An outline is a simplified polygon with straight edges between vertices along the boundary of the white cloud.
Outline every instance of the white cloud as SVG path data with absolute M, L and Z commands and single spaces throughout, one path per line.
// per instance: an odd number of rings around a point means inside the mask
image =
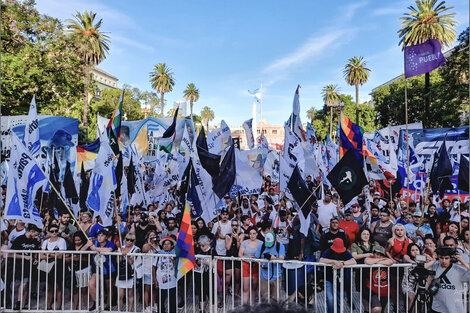
M 126 37 L 118 35 L 116 35 L 116 34 L 112 36 L 112 43 L 116 43 L 115 42 L 134 47 L 140 49 L 145 50 L 150 52 L 154 52 L 154 48 L 153 47 Z

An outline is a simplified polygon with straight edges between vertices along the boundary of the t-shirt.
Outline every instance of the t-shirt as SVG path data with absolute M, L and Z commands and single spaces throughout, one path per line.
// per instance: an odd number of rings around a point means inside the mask
M 11 248 L 13 250 L 40 250 L 40 245 L 38 240 L 33 238 L 27 238 L 25 234 L 16 238 L 13 242 Z
M 100 230 L 104 228 L 104 226 L 98 223 L 97 223 L 93 225 L 89 233 L 89 238 L 97 238 L 97 234 Z
M 328 230 L 326 230 L 321 238 L 320 243 L 320 248 L 322 252 L 328 250 L 326 249 L 330 248 L 336 238 L 340 238 L 344 241 L 344 246 L 347 247 L 349 246 L 348 239 L 346 238 L 346 234 L 344 230 L 340 229 L 335 233 L 330 232 L 329 228 Z
M 326 204 L 322 201 L 321 200 L 318 204 L 318 209 L 317 211 L 318 215 L 318 219 L 322 227 L 325 228 L 329 227 L 330 223 L 330 219 L 338 215 L 337 211 L 336 206 L 333 202 Z
M 43 242 L 41 247 L 43 251 L 44 250 L 52 251 L 63 250 L 67 250 L 67 245 L 65 239 L 59 237 L 58 240 L 53 242 L 48 239 Z
M 231 225 L 230 221 L 227 221 L 224 225 L 221 221 L 217 221 L 219 222 L 214 223 L 212 230 L 212 234 L 216 234 L 218 226 L 220 225 L 221 229 L 221 233 L 224 237 L 225 238 L 225 235 L 230 234 L 231 230 Z M 225 239 L 224 239 L 217 238 L 216 243 L 216 249 L 217 255 L 222 256 L 226 256 Z
M 156 278 L 160 289 L 167 289 L 176 288 L 177 280 L 175 276 L 175 258 L 170 256 L 168 257 L 156 257 L 154 265 L 156 268 Z M 174 254 L 175 250 L 167 252 L 162 250 L 158 250 L 156 254 Z
M 136 240 L 135 245 L 141 249 L 145 243 L 145 238 L 148 233 L 148 232 L 153 231 L 157 232 L 156 226 L 154 225 L 147 225 L 145 229 L 142 229 L 140 226 L 136 226 L 135 228 L 135 232 Z
M 353 243 L 355 240 L 357 235 L 358 235 L 360 230 L 359 227 L 358 223 L 353 220 L 349 221 L 349 222 L 345 220 L 340 220 L 339 225 L 340 228 L 345 231 L 347 237 L 349 241 L 349 243 Z
M 272 280 L 276 280 L 280 277 L 282 277 L 282 267 L 280 263 L 262 263 L 262 265 L 260 268 L 260 276 L 265 280 L 271 281 Z M 284 245 L 276 243 L 270 248 L 265 247 L 263 252 L 264 241 L 259 243 L 255 256 L 262 259 L 264 258 L 264 254 L 269 253 L 274 256 L 277 257 L 283 256 L 285 259 L 286 254 Z M 260 254 L 262 250 L 262 255 Z
M 255 247 L 251 247 L 249 246 L 250 240 L 246 240 L 242 242 L 241 247 L 244 248 L 244 257 L 251 258 L 253 258 L 255 255 L 257 250 L 260 243 L 263 243 L 259 240 L 255 240 L 257 241 L 257 245 Z
M 469 281 L 470 277 L 470 271 L 467 270 L 457 265 L 452 264 L 452 268 L 447 272 L 445 276 L 441 278 L 441 284 L 438 293 L 433 298 L 432 309 L 438 312 L 450 312 L 455 313 L 460 312 L 464 312 L 464 304 L 462 300 L 462 297 L 464 289 L 464 283 Z M 441 267 L 439 262 L 435 262 L 430 269 L 436 271 L 435 279 L 438 277 L 446 270 Z
M 352 254 L 347 250 L 345 252 L 341 253 L 337 253 L 331 249 L 330 248 L 326 250 L 326 251 L 322 253 L 321 258 L 324 258 L 332 260 L 343 261 L 347 261 L 353 258 Z M 333 270 L 331 266 L 326 266 L 326 279 L 331 282 L 333 281 Z M 345 276 L 345 282 L 349 281 L 350 277 L 350 270 L 351 269 L 347 268 L 344 270 Z M 339 275 L 341 271 L 337 271 L 337 275 Z
M 413 223 L 408 223 L 404 225 L 407 235 L 408 238 L 413 239 L 416 237 L 418 237 L 418 241 L 422 243 L 423 239 L 420 237 L 416 235 L 415 231 L 418 230 L 418 226 L 417 226 Z M 429 235 L 434 236 L 433 233 L 433 232 L 429 225 L 425 224 L 422 224 L 419 229 L 424 235 Z
M 105 254 L 101 254 L 101 257 L 104 257 L 103 269 L 103 273 L 104 275 L 108 275 L 109 273 L 113 273 L 116 271 L 116 267 L 114 257 L 112 260 L 110 255 Z M 99 242 L 98 241 L 94 241 L 94 246 L 96 247 L 107 248 L 111 248 L 113 252 L 116 248 L 113 242 L 109 241 L 106 242 L 104 246 L 100 246 Z M 95 259 L 93 258 L 92 266 L 92 270 L 95 274 L 96 268 Z
M 19 231 L 16 228 L 12 230 L 8 237 L 8 248 L 11 248 L 13 241 L 18 237 L 25 234 L 26 233 L 26 229 Z

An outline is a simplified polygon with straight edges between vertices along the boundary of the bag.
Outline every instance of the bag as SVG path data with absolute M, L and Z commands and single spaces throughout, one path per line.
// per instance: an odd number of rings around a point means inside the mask
M 451 265 L 438 277 L 432 280 L 428 288 L 428 290 L 431 296 L 433 296 L 437 294 L 440 288 L 442 276 L 443 278 L 451 268 L 453 264 L 449 264 Z
M 134 276 L 134 271 L 133 267 L 129 264 L 125 262 L 120 262 L 119 265 L 118 271 L 119 275 L 118 276 L 118 280 L 128 280 L 133 278 Z
M 75 271 L 76 283 L 76 287 L 79 288 L 83 288 L 88 286 L 91 274 L 91 267 L 89 266 L 85 268 L 84 269 Z
M 56 261 L 48 263 L 47 260 L 41 260 L 38 265 L 38 270 L 42 271 L 46 273 L 49 273 L 54 266 Z

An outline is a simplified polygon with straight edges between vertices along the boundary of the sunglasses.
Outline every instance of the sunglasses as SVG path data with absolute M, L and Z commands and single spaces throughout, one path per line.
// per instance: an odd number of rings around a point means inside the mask
M 57 233 L 60 231 L 58 230 L 50 230 L 49 233 Z
M 132 239 L 126 238 L 125 240 L 129 242 L 134 242 L 135 240 L 136 239 Z
M 232 227 L 238 227 L 238 224 L 232 224 Z

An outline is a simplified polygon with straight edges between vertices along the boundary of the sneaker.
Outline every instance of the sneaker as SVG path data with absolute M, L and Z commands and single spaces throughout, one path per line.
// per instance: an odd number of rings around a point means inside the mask
M 151 307 L 149 306 L 145 308 L 144 313 L 152 313 Z
M 183 301 L 179 303 L 178 304 L 178 309 L 183 309 L 185 306 L 185 302 Z
M 90 307 L 89 311 L 91 312 L 96 310 L 96 303 L 94 303 L 92 307 Z
M 21 305 L 20 301 L 17 301 L 15 304 L 14 308 L 12 308 L 16 311 L 19 311 L 21 309 Z

